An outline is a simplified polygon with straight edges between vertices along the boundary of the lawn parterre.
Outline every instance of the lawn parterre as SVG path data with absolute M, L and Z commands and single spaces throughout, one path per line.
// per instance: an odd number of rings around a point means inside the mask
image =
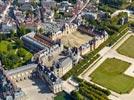
M 117 52 L 123 55 L 134 58 L 134 36 L 130 36 L 128 39 L 128 40 L 125 41 L 117 50 Z
M 124 74 L 123 74 L 127 69 L 130 65 L 129 63 L 113 58 L 109 59 L 111 58 L 106 59 L 90 76 L 92 79 L 92 81 L 100 85 L 116 92 L 121 93 L 119 94 L 126 93 L 127 93 L 131 91 L 134 87 L 134 78 L 128 76 Z
M 15 41 L 11 40 L 7 41 L 9 40 L 4 40 L 0 42 L 0 58 L 3 64 L 4 64 L 6 69 L 12 69 L 18 67 L 19 67 L 24 64 L 31 59 L 32 55 L 32 54 L 22 47 L 18 47 L 18 46 Z

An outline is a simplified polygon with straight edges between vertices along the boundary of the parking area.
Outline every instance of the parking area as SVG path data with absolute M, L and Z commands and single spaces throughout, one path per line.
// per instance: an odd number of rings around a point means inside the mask
M 42 80 L 37 77 L 38 78 L 32 78 L 21 81 L 17 83 L 16 83 L 18 87 L 19 87 L 23 90 L 26 95 L 26 100 L 53 100 L 54 96 L 54 95 L 49 89 L 47 83 L 43 82 Z

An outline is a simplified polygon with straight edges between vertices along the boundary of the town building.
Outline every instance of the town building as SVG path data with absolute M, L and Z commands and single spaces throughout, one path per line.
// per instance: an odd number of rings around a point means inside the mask
M 21 98 L 25 96 L 24 92 L 20 89 L 22 88 L 18 88 L 10 78 L 10 77 L 7 76 L 5 71 L 2 66 L 1 61 L 0 64 L 0 100 L 16 100 Z
M 0 4 L 0 15 L 2 16 L 3 13 L 6 8 L 6 5 L 2 4 Z
M 34 3 L 32 2 L 37 3 L 40 1 L 38 0 L 17 0 L 17 3 L 21 5 L 21 4 L 30 3 Z
M 0 32 L 4 34 L 10 34 L 11 30 L 12 31 L 16 32 L 17 30 L 17 28 L 14 22 L 13 24 L 12 22 L 10 23 L 11 22 L 4 23 L 6 22 L 0 24 Z
M 83 12 L 82 15 L 82 17 L 88 20 L 96 20 L 98 16 L 99 15 L 95 12 Z

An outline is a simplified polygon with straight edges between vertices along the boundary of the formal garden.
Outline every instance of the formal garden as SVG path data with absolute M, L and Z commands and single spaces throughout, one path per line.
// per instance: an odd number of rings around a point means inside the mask
M 91 81 L 92 81 L 100 85 L 116 92 L 121 94 L 124 93 L 129 93 L 134 87 L 134 78 L 126 75 L 124 73 L 128 68 L 131 64 L 114 58 L 110 58 L 106 59 L 89 77 L 91 77 Z
M 130 36 L 117 50 L 117 52 L 121 54 L 129 57 L 134 58 L 134 36 Z

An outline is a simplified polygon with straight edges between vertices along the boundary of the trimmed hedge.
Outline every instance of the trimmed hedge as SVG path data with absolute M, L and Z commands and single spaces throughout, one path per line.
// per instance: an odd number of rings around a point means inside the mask
M 82 99 L 83 97 L 86 98 L 90 98 L 90 100 L 108 100 L 108 96 L 112 93 L 111 92 L 105 89 L 103 89 L 95 85 L 85 81 L 81 79 L 74 76 L 73 79 L 79 83 L 79 87 L 78 91 L 74 91 L 70 94 L 74 97 L 75 100 L 79 100 L 81 99 L 77 99 L 81 97 Z M 76 95 L 80 96 L 80 97 L 76 97 L 78 96 Z

